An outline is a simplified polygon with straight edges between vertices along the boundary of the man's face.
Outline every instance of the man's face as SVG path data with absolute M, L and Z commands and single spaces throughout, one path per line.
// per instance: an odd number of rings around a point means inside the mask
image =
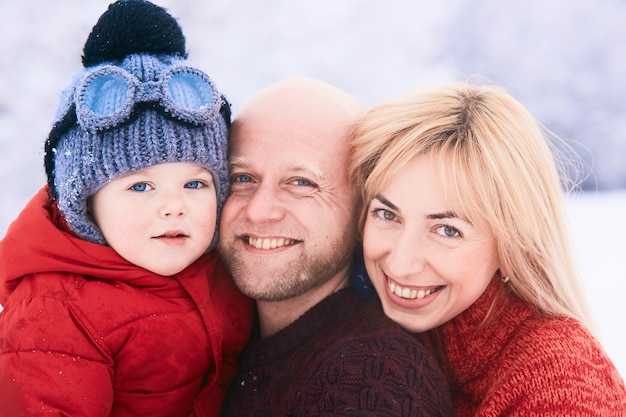
M 230 151 L 232 192 L 222 211 L 220 233 L 220 249 L 236 283 L 246 295 L 260 301 L 280 301 L 301 295 L 340 275 L 345 275 L 350 265 L 355 243 L 355 191 L 348 182 L 347 169 L 350 151 L 345 127 L 332 129 L 332 124 L 314 123 L 304 115 L 299 120 L 273 117 L 260 114 L 237 122 L 233 126 Z

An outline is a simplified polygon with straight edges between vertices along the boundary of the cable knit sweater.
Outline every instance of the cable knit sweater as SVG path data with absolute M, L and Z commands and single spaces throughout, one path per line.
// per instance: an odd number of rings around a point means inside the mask
M 578 321 L 568 318 L 540 315 L 533 312 L 528 305 L 511 294 L 499 280 L 494 280 L 480 299 L 467 310 L 446 324 L 418 337 L 427 347 L 438 355 L 444 372 L 450 383 L 457 416 L 581 416 L 616 417 L 625 415 L 626 393 L 623 380 L 596 340 Z M 486 314 L 492 308 L 492 317 L 485 321 Z
M 238 373 L 234 379 L 223 408 L 223 416 L 451 416 L 453 412 L 447 384 L 433 357 L 410 335 L 386 317 L 376 303 L 366 300 L 351 287 L 333 294 L 311 309 L 291 325 L 271 337 L 250 344 L 242 356 Z

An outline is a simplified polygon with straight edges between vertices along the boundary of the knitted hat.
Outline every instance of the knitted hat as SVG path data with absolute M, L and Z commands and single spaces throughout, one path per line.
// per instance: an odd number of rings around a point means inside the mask
M 158 164 L 174 162 L 190 162 L 204 167 L 212 173 L 217 193 L 218 218 L 229 189 L 227 136 L 230 122 L 230 105 L 206 74 L 186 64 L 185 38 L 176 20 L 164 9 L 144 0 L 120 0 L 110 5 L 94 27 L 84 47 L 83 64 L 85 68 L 72 85 L 63 92 L 57 118 L 45 146 L 45 165 L 49 190 L 71 230 L 83 239 L 106 245 L 104 237 L 88 212 L 87 199 L 111 180 Z M 215 245 L 218 230 L 217 226 L 211 246 Z

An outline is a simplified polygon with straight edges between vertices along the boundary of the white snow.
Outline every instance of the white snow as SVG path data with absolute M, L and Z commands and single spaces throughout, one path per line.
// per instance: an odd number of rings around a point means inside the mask
M 626 292 L 626 270 L 621 266 L 625 252 L 626 220 L 626 117 L 626 27 L 623 23 L 626 5 L 622 0 L 578 0 L 575 4 L 567 0 L 531 0 L 513 3 L 494 0 L 444 0 L 437 2 L 418 0 L 320 0 L 315 2 L 220 0 L 205 2 L 193 0 L 154 0 L 178 18 L 186 35 L 190 62 L 205 70 L 232 102 L 234 111 L 256 91 L 278 80 L 295 76 L 312 76 L 337 85 L 372 105 L 417 89 L 479 73 L 512 90 L 546 126 L 567 139 L 582 142 L 585 157 L 592 155 L 597 185 L 614 191 L 590 192 L 569 200 L 570 215 L 582 273 L 604 346 L 624 377 L 626 373 L 626 303 L 621 300 Z M 0 0 L 0 237 L 26 202 L 44 183 L 42 148 L 56 111 L 60 92 L 81 68 L 80 57 L 88 33 L 109 4 L 109 0 L 27 0 L 23 2 Z

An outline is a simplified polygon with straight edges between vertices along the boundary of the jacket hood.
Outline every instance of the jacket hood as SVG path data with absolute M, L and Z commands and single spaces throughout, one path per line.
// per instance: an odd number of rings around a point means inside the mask
M 0 305 L 4 303 L 25 275 L 52 272 L 73 273 L 101 279 L 112 279 L 130 282 L 137 286 L 150 286 L 150 282 L 156 275 L 130 263 L 116 253 L 112 248 L 80 239 L 71 232 L 50 196 L 47 187 L 43 187 L 31 200 L 8 228 L 6 236 L 0 242 Z

